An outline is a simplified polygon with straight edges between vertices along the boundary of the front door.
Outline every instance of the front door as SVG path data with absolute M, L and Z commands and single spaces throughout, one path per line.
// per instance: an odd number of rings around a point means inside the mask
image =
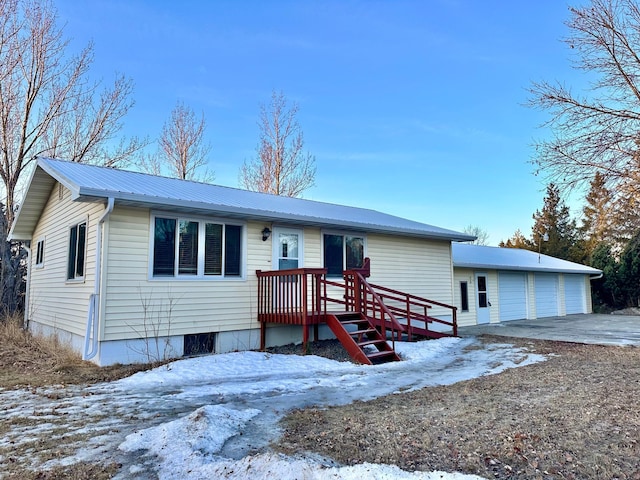
M 476 281 L 476 306 L 477 324 L 483 324 L 490 323 L 490 306 L 487 276 L 485 273 L 476 273 L 475 277 Z
M 302 268 L 302 230 L 279 228 L 273 228 L 273 267 L 277 270 Z

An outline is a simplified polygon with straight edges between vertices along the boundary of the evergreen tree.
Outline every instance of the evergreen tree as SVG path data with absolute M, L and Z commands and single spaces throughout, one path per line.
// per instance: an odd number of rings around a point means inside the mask
M 534 246 L 532 242 L 525 237 L 519 229 L 517 229 L 512 237 L 505 242 L 502 240 L 499 244 L 500 247 L 511 248 L 517 248 L 521 249 L 534 250 Z
M 578 241 L 577 229 L 575 220 L 571 219 L 569 208 L 561 198 L 559 189 L 554 183 L 548 185 L 542 211 L 538 211 L 533 215 L 534 223 L 532 230 L 532 243 L 542 253 L 563 259 L 579 262 L 585 262 L 584 250 Z
M 632 307 L 636 307 L 640 306 L 640 232 L 638 232 L 629 242 L 620 256 L 619 275 L 621 289 L 625 299 L 626 306 Z
M 617 190 L 614 206 L 612 214 L 613 218 L 613 239 L 617 252 L 620 253 L 624 247 L 640 229 L 640 192 L 636 186 L 630 182 L 624 182 Z M 638 167 L 640 172 L 640 164 Z
M 624 301 L 619 278 L 619 266 L 614 257 L 610 245 L 606 243 L 601 243 L 594 247 L 591 257 L 591 266 L 602 271 L 603 275 L 600 279 L 592 280 L 592 294 L 595 305 L 606 305 L 614 308 L 624 306 Z
M 591 182 L 591 187 L 585 199 L 586 203 L 583 209 L 583 215 L 582 224 L 579 230 L 580 235 L 584 240 L 586 254 L 590 259 L 595 249 L 595 248 L 603 242 L 611 243 L 614 239 L 614 225 L 615 221 L 614 214 L 615 205 L 613 193 L 606 187 L 606 179 L 600 172 L 596 172 L 594 179 Z

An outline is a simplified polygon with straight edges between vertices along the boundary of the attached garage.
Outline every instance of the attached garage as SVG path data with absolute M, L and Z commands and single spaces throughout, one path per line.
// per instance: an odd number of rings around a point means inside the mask
M 554 274 L 545 274 L 535 273 L 535 294 L 536 316 L 538 318 L 556 316 L 559 314 L 558 303 L 558 275 Z
M 566 314 L 572 314 L 587 313 L 586 304 L 586 297 L 584 276 L 580 275 L 564 275 L 565 302 Z
M 498 278 L 499 292 L 499 317 L 501 322 L 506 321 L 523 319 L 527 318 L 527 277 L 526 273 L 520 272 L 499 272 Z
M 590 279 L 600 277 L 603 273 L 598 269 L 527 250 L 452 243 L 452 256 L 455 279 L 473 286 L 473 278 L 481 274 L 487 278 L 489 287 L 486 293 L 489 299 L 488 306 L 490 322 L 494 323 L 524 319 L 531 319 L 581 313 L 590 313 L 592 309 Z M 461 325 L 471 325 L 481 323 L 483 319 L 479 312 L 477 294 L 468 294 L 467 310 L 459 305 Z

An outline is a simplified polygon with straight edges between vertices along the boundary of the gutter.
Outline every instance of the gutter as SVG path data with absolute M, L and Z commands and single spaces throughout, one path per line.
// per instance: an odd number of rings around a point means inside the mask
M 589 277 L 590 281 L 592 280 L 596 280 L 601 278 L 603 277 L 603 273 L 601 272 L 602 273 L 592 276 Z
M 24 313 L 23 328 L 27 331 L 29 324 L 29 315 L 30 309 L 29 305 L 30 295 L 31 269 L 31 248 L 25 244 L 23 244 L 23 248 L 26 250 L 27 254 L 26 260 L 27 270 L 25 291 L 24 306 Z
M 89 360 L 95 357 L 98 351 L 98 338 L 99 314 L 101 279 L 102 247 L 103 225 L 113 211 L 115 201 L 113 197 L 109 197 L 107 203 L 105 210 L 99 219 L 97 225 L 95 270 L 94 291 L 90 297 L 83 354 L 83 360 Z

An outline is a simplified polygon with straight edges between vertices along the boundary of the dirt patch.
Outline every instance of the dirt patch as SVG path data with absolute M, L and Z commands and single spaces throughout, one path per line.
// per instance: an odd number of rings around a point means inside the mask
M 636 406 L 640 393 L 640 349 L 632 347 L 613 347 L 515 339 L 508 339 L 513 343 L 550 356 L 548 361 L 447 386 L 437 387 L 329 409 L 311 409 L 293 412 L 283 420 L 284 436 L 275 448 L 287 453 L 315 452 L 345 464 L 368 462 L 394 464 L 406 470 L 443 470 L 477 474 L 488 478 L 509 479 L 570 479 L 599 478 L 640 479 L 640 412 Z M 505 342 L 505 338 L 484 337 L 485 341 Z
M 302 355 L 306 354 L 315 355 L 338 361 L 347 362 L 345 361 L 354 362 L 338 340 L 332 339 L 334 340 L 321 340 L 307 343 L 309 344 L 305 353 L 302 344 L 294 344 L 292 343 L 284 346 L 272 347 L 267 348 L 266 351 L 270 353 L 281 354 L 289 354 Z

